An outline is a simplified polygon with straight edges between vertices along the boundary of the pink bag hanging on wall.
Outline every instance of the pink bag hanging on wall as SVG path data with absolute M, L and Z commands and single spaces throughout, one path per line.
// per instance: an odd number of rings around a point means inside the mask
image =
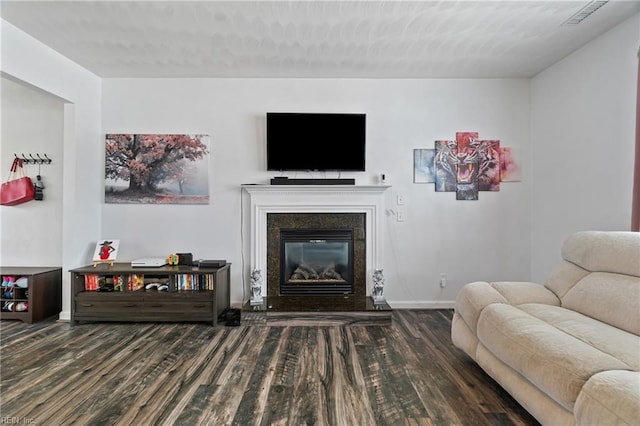
M 0 204 L 3 205 L 11 206 L 23 203 L 34 199 L 35 191 L 32 181 L 24 172 L 22 159 L 16 157 L 13 161 L 7 181 L 1 185 L 0 192 Z

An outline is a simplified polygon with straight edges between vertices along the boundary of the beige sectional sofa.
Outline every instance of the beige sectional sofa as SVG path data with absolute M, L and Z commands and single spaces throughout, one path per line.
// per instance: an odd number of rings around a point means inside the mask
M 543 285 L 529 282 L 475 282 L 465 285 L 457 297 L 452 326 L 452 342 L 472 358 L 543 425 L 640 425 L 640 233 L 587 231 L 574 234 L 565 241 L 561 251 L 562 259 Z

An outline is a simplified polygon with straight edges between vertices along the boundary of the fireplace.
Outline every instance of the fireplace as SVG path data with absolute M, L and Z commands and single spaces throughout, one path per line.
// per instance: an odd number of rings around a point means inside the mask
M 353 229 L 280 229 L 280 295 L 353 295 Z
M 386 326 L 392 323 L 392 310 L 388 304 L 375 304 L 371 298 L 372 276 L 375 270 L 382 269 L 384 193 L 389 186 L 377 185 L 243 185 L 242 207 L 245 224 L 251 227 L 246 240 L 250 262 L 246 272 L 257 270 L 262 271 L 262 294 L 265 300 L 259 305 L 246 302 L 242 316 L 243 323 L 268 326 L 315 325 L 337 326 L 342 325 L 365 325 Z M 331 288 L 329 281 L 313 280 L 298 284 L 297 292 L 303 284 L 312 286 L 314 292 L 336 291 L 336 294 L 282 294 L 281 281 L 290 278 L 302 258 L 294 251 L 312 250 L 313 258 L 307 263 L 319 263 L 325 266 L 315 266 L 314 271 L 322 270 L 332 274 L 334 267 L 342 278 L 353 275 L 350 288 Z M 282 238 L 292 239 L 290 248 L 283 249 Z M 352 256 L 343 268 L 344 253 L 352 251 Z M 285 252 L 291 252 L 288 266 Z M 351 291 L 347 295 L 337 291 Z M 283 279 L 280 270 L 285 270 Z M 313 272 L 304 270 L 307 275 Z
M 366 235 L 365 231 L 366 213 L 268 213 L 267 218 L 267 293 L 274 296 L 366 295 Z
M 244 222 L 250 231 L 246 236 L 246 246 L 249 262 L 246 270 L 247 276 L 253 268 L 262 271 L 263 279 L 262 295 L 270 298 L 270 303 L 275 300 L 270 297 L 280 297 L 280 228 L 294 229 L 303 227 L 315 229 L 353 229 L 353 297 L 365 299 L 371 291 L 371 277 L 375 269 L 383 268 L 383 228 L 384 192 L 390 187 L 383 185 L 292 185 L 287 186 L 273 185 L 249 185 L 243 185 L 242 209 Z M 345 225 L 344 218 L 351 218 Z M 297 300 L 299 296 L 289 296 Z

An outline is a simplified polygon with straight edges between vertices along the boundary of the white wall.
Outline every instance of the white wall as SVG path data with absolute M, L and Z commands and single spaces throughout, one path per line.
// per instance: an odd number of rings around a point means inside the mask
M 100 135 L 100 105 L 101 79 L 3 20 L 0 20 L 1 40 L 0 72 L 5 76 L 65 100 L 64 111 L 62 158 L 54 159 L 62 165 L 62 206 L 61 251 L 63 274 L 63 294 L 61 319 L 70 319 L 70 277 L 68 270 L 82 265 L 90 261 L 92 251 L 99 236 L 101 217 L 102 182 L 99 170 L 103 168 L 104 149 Z M 6 226 L 19 228 L 30 226 L 25 218 L 17 218 L 11 224 L 2 223 L 3 239 Z M 38 267 L 48 259 L 33 257 L 31 264 Z M 31 126 L 38 126 L 40 123 L 22 123 Z M 3 149 L 2 158 L 6 155 Z
M 387 298 L 397 306 L 426 306 L 453 300 L 463 283 L 476 280 L 529 279 L 530 180 L 527 175 L 529 142 L 529 80 L 362 80 L 266 79 L 105 79 L 103 83 L 102 128 L 105 133 L 205 133 L 211 135 L 212 149 L 210 176 L 211 204 L 206 206 L 104 204 L 102 214 L 102 237 L 120 239 L 119 259 L 126 260 L 148 256 L 161 256 L 178 251 L 189 251 L 199 258 L 220 258 L 232 262 L 232 302 L 242 300 L 242 266 L 240 185 L 244 183 L 266 183 L 274 174 L 265 170 L 264 116 L 268 111 L 362 112 L 367 114 L 367 172 L 341 175 L 356 178 L 358 184 L 378 183 L 378 173 L 385 172 L 392 187 L 388 194 L 385 230 L 384 264 Z M 481 138 L 500 139 L 504 146 L 518 147 L 523 151 L 525 180 L 518 183 L 503 183 L 501 192 L 481 192 L 479 201 L 456 201 L 454 193 L 435 193 L 433 184 L 413 184 L 413 148 L 434 148 L 434 140 L 455 138 L 455 131 L 478 131 Z M 396 193 L 405 195 L 407 221 L 397 223 L 391 211 L 398 208 L 394 203 Z M 438 283 L 440 271 L 448 273 L 449 285 L 442 291 Z
M 30 87 L 25 86 L 4 77 L 0 81 L 1 113 L 0 175 L 4 181 L 8 175 L 10 166 L 15 154 L 19 156 L 32 154 L 33 156 L 46 154 L 53 162 L 48 165 L 35 165 L 25 164 L 24 168 L 27 175 L 35 182 L 39 172 L 45 186 L 43 200 L 30 202 L 15 206 L 0 206 L 0 228 L 2 232 L 0 247 L 0 266 L 32 266 L 36 258 L 39 266 L 60 266 L 62 262 L 62 158 L 64 111 L 64 104 L 60 99 Z
M 376 183 L 378 174 L 385 171 L 393 188 L 389 191 L 384 253 L 387 298 L 397 306 L 425 306 L 453 300 L 460 287 L 469 280 L 542 279 L 557 260 L 560 241 L 576 229 L 628 229 L 630 203 L 636 57 L 640 16 L 635 16 L 532 80 L 524 80 L 368 80 L 116 79 L 103 81 L 2 20 L 1 72 L 66 100 L 64 108 L 62 239 L 62 265 L 65 270 L 62 319 L 69 316 L 69 284 L 66 270 L 87 263 L 95 241 L 103 236 L 122 240 L 121 260 L 187 250 L 202 258 L 224 258 L 233 263 L 232 300 L 239 301 L 242 295 L 240 219 L 240 183 L 266 183 L 272 175 L 264 170 L 264 112 L 269 111 L 359 111 L 368 113 L 368 172 L 354 175 L 360 184 Z M 213 152 L 210 169 L 212 204 L 205 206 L 160 206 L 102 205 L 104 134 L 112 132 L 194 132 L 211 134 Z M 456 131 L 479 131 L 482 138 L 499 138 L 503 145 L 521 148 L 524 174 L 522 183 L 503 183 L 500 193 L 480 192 L 480 201 L 456 201 L 454 193 L 435 193 L 432 184 L 412 184 L 412 149 L 433 147 L 433 140 L 454 137 Z M 407 221 L 396 223 L 394 199 L 397 193 L 405 196 Z M 447 272 L 450 284 L 443 291 L 438 286 L 438 273 Z
M 531 133 L 533 170 L 531 239 L 532 279 L 542 281 L 558 261 L 562 241 L 571 233 L 580 230 L 630 230 L 635 128 L 635 99 L 638 63 L 637 53 L 640 45 L 640 15 L 635 15 L 558 63 L 536 76 L 532 81 L 531 100 Z

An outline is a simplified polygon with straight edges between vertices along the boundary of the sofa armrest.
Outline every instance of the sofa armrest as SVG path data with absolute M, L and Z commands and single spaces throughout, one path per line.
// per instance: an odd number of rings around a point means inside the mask
M 474 335 L 477 335 L 477 325 L 480 314 L 485 307 L 494 303 L 509 303 L 504 297 L 487 282 L 473 282 L 465 285 L 456 296 L 455 312 L 462 318 Z
M 637 425 L 640 418 L 640 372 L 623 370 L 611 370 L 598 373 L 591 377 L 584 385 L 576 401 L 574 409 L 575 418 L 578 425 Z
M 474 334 L 477 335 L 477 325 L 480 314 L 485 307 L 494 303 L 501 303 L 515 305 L 527 303 L 539 303 L 560 306 L 560 301 L 555 294 L 545 287 L 539 284 L 530 282 L 493 282 L 491 283 L 478 281 L 466 284 L 460 291 L 456 298 L 455 310 L 460 316 Z
M 451 330 L 451 338 L 452 342 L 455 346 L 463 351 L 473 359 L 476 360 L 476 353 L 479 341 L 476 334 L 472 332 L 466 323 L 458 313 L 454 312 L 452 319 Z

